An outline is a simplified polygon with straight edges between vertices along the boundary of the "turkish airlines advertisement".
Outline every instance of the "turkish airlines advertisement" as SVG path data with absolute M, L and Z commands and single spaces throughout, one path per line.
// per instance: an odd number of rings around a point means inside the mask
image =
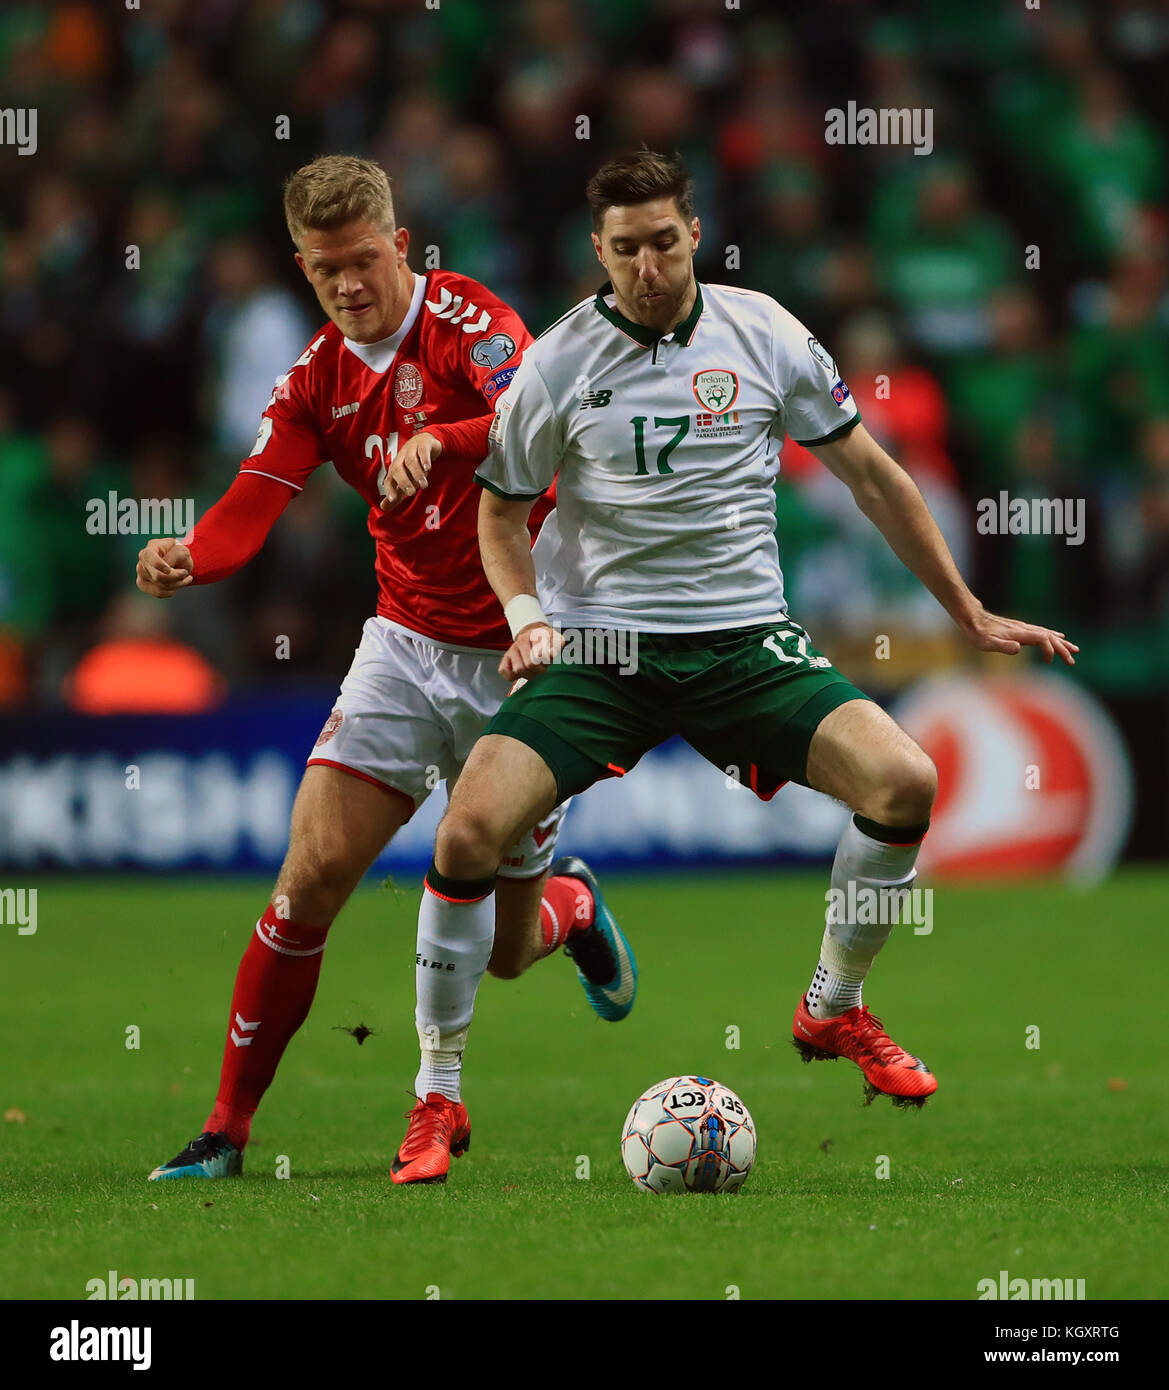
M 1109 715 L 1097 701 L 1069 680 L 1042 672 L 1012 677 L 947 676 L 928 679 L 910 689 L 890 712 L 933 758 L 939 774 L 938 796 L 919 861 L 921 872 L 938 877 L 982 878 L 1060 873 L 1082 882 L 1097 882 L 1118 862 L 1132 819 L 1133 793 L 1129 755 Z
M 329 709 L 325 700 L 236 702 L 208 715 L 92 718 L 36 715 L 0 720 L 0 868 L 275 871 L 285 851 L 290 813 L 303 765 Z M 922 872 L 938 878 L 1062 873 L 1084 882 L 1100 878 L 1118 861 L 1133 813 L 1129 756 L 1106 710 L 1070 680 L 1030 672 L 1015 678 L 952 676 L 925 680 L 902 695 L 890 711 L 932 756 L 939 770 L 939 795 L 920 861 Z M 740 862 L 811 864 L 830 859 L 847 818 L 844 806 L 807 788 L 788 784 L 767 804 L 676 739 L 651 752 L 624 777 L 601 782 L 574 801 L 564 832 L 564 846 L 604 866 L 633 869 Z M 376 871 L 424 872 L 446 796 L 439 786 L 380 859 Z

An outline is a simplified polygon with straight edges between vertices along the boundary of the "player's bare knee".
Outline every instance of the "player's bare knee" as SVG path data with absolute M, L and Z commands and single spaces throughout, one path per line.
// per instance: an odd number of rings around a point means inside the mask
M 872 818 L 883 824 L 917 824 L 928 820 L 936 797 L 938 781 L 935 764 L 921 749 L 901 758 L 890 769 L 875 797 L 875 804 L 869 813 Z
M 440 824 L 436 835 L 435 861 L 439 871 L 448 878 L 463 879 L 478 879 L 493 874 L 499 863 L 502 852 L 497 836 L 486 818 L 467 808 L 452 804 Z
M 519 956 L 505 946 L 501 948 L 498 941 L 487 966 L 488 973 L 497 979 L 506 980 L 514 980 L 524 973 L 525 965 Z
M 286 860 L 276 885 L 273 902 L 280 898 L 289 918 L 299 922 L 323 925 L 332 921 L 344 905 L 354 886 L 354 869 L 342 850 L 318 850 L 310 853 L 303 846 Z

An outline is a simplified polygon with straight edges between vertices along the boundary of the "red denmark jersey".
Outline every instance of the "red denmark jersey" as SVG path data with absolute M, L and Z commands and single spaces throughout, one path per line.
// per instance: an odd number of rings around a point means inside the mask
M 415 276 L 415 291 L 399 332 L 373 345 L 352 344 L 332 322 L 319 332 L 277 386 L 264 412 L 256 444 L 239 471 L 273 478 L 299 491 L 316 468 L 327 461 L 370 505 L 368 528 L 376 543 L 376 569 L 379 585 L 378 614 L 437 642 L 504 650 L 512 641 L 499 604 L 483 572 L 477 538 L 477 515 L 481 490 L 472 477 L 488 452 L 487 436 L 497 395 L 506 389 L 531 338 L 517 313 L 478 282 L 446 270 Z M 429 486 L 385 513 L 380 508 L 386 467 L 411 435 L 424 430 L 437 436 L 444 446 L 428 477 Z M 532 535 L 553 504 L 542 498 L 532 512 Z

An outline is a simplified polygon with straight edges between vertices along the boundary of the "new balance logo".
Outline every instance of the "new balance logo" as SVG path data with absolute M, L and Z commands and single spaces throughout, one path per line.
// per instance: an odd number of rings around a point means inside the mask
M 448 321 L 453 324 L 460 324 L 465 333 L 483 333 L 491 324 L 491 314 L 486 310 L 481 310 L 473 303 L 465 303 L 462 295 L 454 295 L 447 287 L 439 287 L 439 301 L 425 300 L 426 307 L 437 317 Z
M 249 1036 L 241 1036 L 242 1033 L 254 1033 L 260 1026 L 261 1020 L 251 1022 L 244 1020 L 240 1014 L 236 1012 L 233 1026 L 230 1033 L 231 1040 L 235 1046 L 240 1047 L 250 1046 L 254 1039 Z
M 611 390 L 604 389 L 588 393 L 581 397 L 581 403 L 579 409 L 598 408 L 603 408 L 609 405 L 613 394 Z

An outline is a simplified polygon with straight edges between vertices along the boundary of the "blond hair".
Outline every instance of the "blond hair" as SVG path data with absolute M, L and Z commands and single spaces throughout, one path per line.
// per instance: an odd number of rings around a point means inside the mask
M 308 231 L 333 229 L 355 220 L 366 220 L 388 235 L 396 229 L 389 177 L 377 162 L 352 156 L 330 155 L 319 157 L 296 171 L 285 182 L 283 199 L 286 222 L 293 242 L 297 245 Z

